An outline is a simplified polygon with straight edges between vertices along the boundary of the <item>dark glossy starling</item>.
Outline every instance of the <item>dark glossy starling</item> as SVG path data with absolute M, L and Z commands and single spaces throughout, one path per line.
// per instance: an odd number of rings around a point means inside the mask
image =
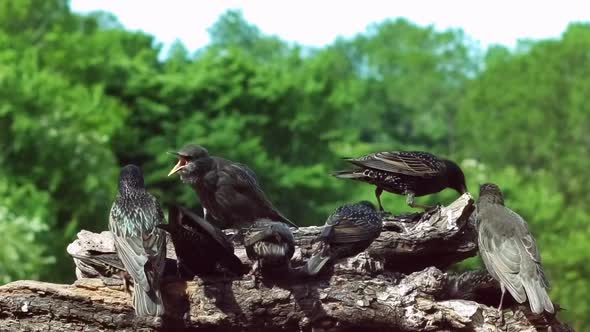
M 249 259 L 255 263 L 253 268 L 254 272 L 258 267 L 263 271 L 268 270 L 272 270 L 284 268 L 288 269 L 290 261 L 295 251 L 295 243 L 293 235 L 289 227 L 284 223 L 267 220 L 257 220 L 254 225 L 249 228 L 245 237 L 244 245 Z
M 132 301 L 137 316 L 160 316 L 165 313 L 160 291 L 160 279 L 165 266 L 166 252 L 166 233 L 155 226 L 164 222 L 163 213 L 157 199 L 145 190 L 142 173 L 139 167 L 132 165 L 127 165 L 122 169 L 119 179 L 119 192 L 110 211 L 109 230 L 113 233 L 116 251 L 124 266 L 134 283 L 134 289 Z
M 553 313 L 554 307 L 547 293 L 548 285 L 541 264 L 541 258 L 535 240 L 531 234 L 525 221 L 521 216 L 504 206 L 504 200 L 500 188 L 494 184 L 485 184 L 480 187 L 480 194 L 477 206 L 477 220 L 479 251 L 489 273 L 500 282 L 502 295 L 498 309 L 500 312 L 506 288 L 517 302 L 524 303 L 528 298 L 532 312 L 539 314 L 545 311 Z
M 209 215 L 219 222 L 235 228 L 247 228 L 259 219 L 267 219 L 284 222 L 293 226 L 298 227 L 281 214 L 266 197 L 259 185 L 254 172 L 245 165 L 209 155 L 207 150 L 197 145 L 190 144 L 175 153 L 179 161 L 169 173 L 169 176 L 178 172 L 183 182 L 191 185 L 198 195 L 204 210 L 205 219 Z
M 221 230 L 189 210 L 180 206 L 173 205 L 169 207 L 169 223 L 157 226 L 170 233 L 177 257 L 178 269 L 179 273 L 183 276 L 188 272 L 188 276 L 212 274 L 218 271 L 217 267 L 218 265 L 237 275 L 243 274 L 244 270 L 242 263 L 238 257 L 234 255 L 234 248 L 232 244 Z
M 352 179 L 370 183 L 377 186 L 375 193 L 380 210 L 383 210 L 380 198 L 383 191 L 406 196 L 408 205 L 412 207 L 431 208 L 427 206 L 415 204 L 413 198 L 439 192 L 447 188 L 452 188 L 462 194 L 467 192 L 464 175 L 459 166 L 452 161 L 439 158 L 429 153 L 416 151 L 393 151 L 391 152 L 379 152 L 358 158 L 344 159 L 358 167 L 354 170 L 340 171 L 333 175 L 339 178 Z
M 320 272 L 321 270 L 329 261 L 341 258 L 353 256 L 367 249 L 374 240 L 380 235 L 382 227 L 382 220 L 375 208 L 370 202 L 363 201 L 358 203 L 345 205 L 338 208 L 327 220 L 318 239 L 323 244 L 320 252 L 312 256 L 307 263 L 307 270 L 310 275 L 314 275 Z

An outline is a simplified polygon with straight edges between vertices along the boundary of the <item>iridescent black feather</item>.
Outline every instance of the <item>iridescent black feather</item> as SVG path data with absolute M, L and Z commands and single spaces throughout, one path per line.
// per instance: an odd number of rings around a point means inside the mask
M 341 258 L 350 257 L 355 255 L 367 249 L 370 245 L 380 234 L 382 227 L 382 220 L 380 215 L 371 203 L 364 201 L 358 203 L 345 205 L 338 208 L 327 220 L 317 241 L 321 241 L 321 248 L 320 252 L 312 256 L 307 263 L 306 267 L 308 274 L 313 275 L 319 273 L 328 262 Z
M 127 272 L 134 281 L 134 289 L 132 301 L 137 316 L 160 316 L 165 313 L 160 291 L 160 280 L 165 266 L 166 248 L 166 234 L 156 226 L 164 221 L 163 213 L 157 199 L 146 191 L 144 187 L 142 172 L 137 166 L 127 165 L 122 169 L 119 180 L 119 192 L 113 204 L 110 212 L 109 229 L 113 234 L 117 253 Z

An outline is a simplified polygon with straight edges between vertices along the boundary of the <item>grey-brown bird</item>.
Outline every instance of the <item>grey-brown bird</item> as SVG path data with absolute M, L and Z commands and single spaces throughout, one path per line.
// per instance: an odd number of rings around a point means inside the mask
M 382 227 L 382 221 L 381 217 L 371 202 L 363 201 L 358 203 L 345 205 L 338 208 L 333 214 L 329 216 L 324 226 L 320 235 L 316 241 L 321 241 L 322 246 L 319 252 L 313 255 L 308 261 L 306 265 L 306 270 L 309 275 L 314 275 L 320 272 L 327 263 L 338 259 L 353 256 L 367 249 L 374 240 L 380 235 Z
M 414 197 L 422 196 L 439 192 L 447 188 L 451 188 L 462 194 L 467 192 L 464 174 L 459 166 L 452 161 L 439 158 L 430 153 L 417 151 L 392 151 L 375 153 L 358 158 L 346 158 L 345 160 L 358 167 L 352 170 L 340 171 L 333 175 L 339 178 L 351 179 L 374 184 L 376 188 L 375 193 L 380 210 L 384 210 L 380 198 L 383 191 L 406 196 L 407 204 L 412 207 L 418 207 L 427 209 L 432 207 L 415 204 Z
M 289 264 L 295 250 L 295 243 L 293 235 L 290 229 L 286 224 L 265 219 L 262 219 L 255 222 L 248 230 L 245 236 L 244 244 L 248 258 L 254 262 L 253 267 L 254 273 L 259 268 L 263 273 L 266 271 L 274 271 L 282 269 L 288 271 L 290 264 Z
M 217 222 L 236 228 L 247 228 L 259 219 L 267 219 L 284 222 L 294 227 L 298 227 L 278 211 L 267 198 L 261 188 L 253 171 L 245 165 L 210 155 L 206 149 L 198 145 L 188 144 L 179 151 L 174 153 L 178 158 L 178 162 L 173 168 L 168 175 L 179 173 L 182 181 L 190 185 L 197 193 L 204 210 L 205 219 L 210 214 Z
M 116 251 L 126 270 L 134 282 L 134 288 L 132 302 L 137 316 L 160 316 L 165 313 L 160 290 L 160 280 L 164 270 L 166 255 L 166 233 L 156 226 L 164 222 L 164 216 L 159 203 L 154 196 L 145 190 L 142 172 L 139 167 L 132 165 L 126 165 L 121 171 L 119 179 L 119 192 L 112 206 L 110 213 L 109 230 L 113 233 Z
M 498 309 L 500 312 L 506 289 L 518 303 L 523 303 L 528 299 L 532 313 L 540 314 L 544 311 L 554 313 L 554 307 L 547 292 L 549 285 L 542 268 L 540 255 L 535 241 L 525 221 L 521 216 L 504 206 L 503 194 L 498 186 L 494 184 L 488 183 L 480 186 L 480 193 L 477 205 L 477 221 L 479 252 L 488 271 L 500 284 L 502 294 Z

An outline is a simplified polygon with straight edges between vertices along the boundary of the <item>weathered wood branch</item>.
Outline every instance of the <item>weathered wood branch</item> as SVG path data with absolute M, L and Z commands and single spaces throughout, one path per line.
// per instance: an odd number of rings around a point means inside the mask
M 536 329 L 569 330 L 552 316 L 535 316 L 524 306 L 507 301 L 502 320 L 495 307 L 499 300 L 498 284 L 483 271 L 459 274 L 444 273 L 433 265 L 442 268 L 476 253 L 476 235 L 469 217 L 473 209 L 473 201 L 469 195 L 464 195 L 448 207 L 439 209 L 427 214 L 388 218 L 381 235 L 366 252 L 338 262 L 333 269 L 314 278 L 299 278 L 257 281 L 249 276 L 233 279 L 222 276 L 197 278 L 193 281 L 179 281 L 172 272 L 164 281 L 163 292 L 167 315 L 160 319 L 134 317 L 129 296 L 124 290 L 121 281 L 115 278 L 82 278 L 93 274 L 92 269 L 77 262 L 79 280 L 72 285 L 60 285 L 29 281 L 19 281 L 0 287 L 0 331 L 47 331 L 49 326 L 54 331 L 131 331 L 146 330 L 185 331 L 205 329 L 212 331 L 299 331 L 329 329 L 340 331 L 352 330 L 375 331 L 428 331 L 441 330 L 492 331 L 499 328 L 509 331 L 532 331 Z M 92 250 L 108 254 L 114 250 L 108 233 L 81 232 L 78 239 L 68 249 L 69 253 L 79 254 Z M 294 231 L 298 247 L 292 266 L 300 265 L 313 251 L 312 239 L 319 234 L 321 227 L 307 227 Z M 243 261 L 248 262 L 243 247 L 236 242 L 236 253 Z M 175 259 L 173 247 L 169 250 L 168 258 Z

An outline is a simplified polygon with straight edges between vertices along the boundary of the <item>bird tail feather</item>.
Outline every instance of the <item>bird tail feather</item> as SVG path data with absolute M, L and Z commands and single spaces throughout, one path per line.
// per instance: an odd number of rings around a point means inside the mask
M 319 253 L 314 255 L 307 261 L 306 266 L 306 271 L 308 275 L 312 276 L 318 274 L 323 268 L 330 259 L 330 255 L 322 255 L 322 253 Z
M 355 170 L 345 170 L 341 171 L 337 171 L 331 174 L 334 176 L 338 178 L 347 179 L 354 179 L 363 178 L 364 176 L 363 174 Z
M 544 310 L 550 313 L 554 313 L 554 307 L 545 287 L 541 284 L 540 280 L 531 280 L 531 281 L 523 283 L 524 285 L 531 309 L 532 312 L 536 314 L 541 314 Z
M 145 291 L 139 287 L 136 286 L 136 289 L 133 294 L 133 305 L 135 312 L 137 316 L 162 316 L 164 313 L 164 307 L 161 295 L 160 290 L 154 288 L 148 292 Z

